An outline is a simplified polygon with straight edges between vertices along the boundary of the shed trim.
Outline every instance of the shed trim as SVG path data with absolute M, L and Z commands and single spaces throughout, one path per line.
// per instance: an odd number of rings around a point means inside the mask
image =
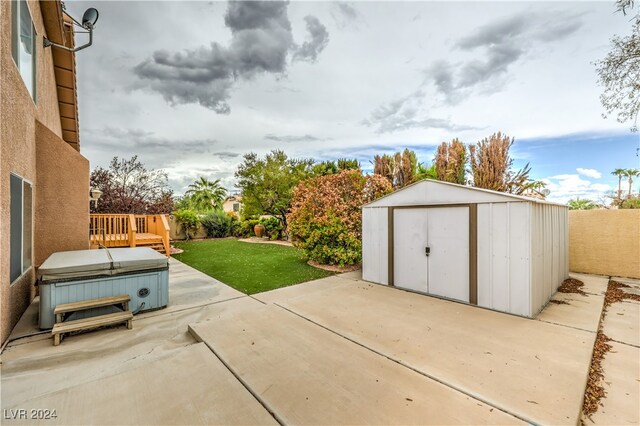
M 477 305 L 478 301 L 477 270 L 477 204 L 469 204 L 469 303 L 473 305 Z
M 406 206 L 394 206 L 386 207 L 388 212 L 388 272 L 388 286 L 394 287 L 394 230 L 395 226 L 394 219 L 394 210 L 399 209 L 424 208 L 459 207 L 468 207 L 469 230 L 469 304 L 473 305 L 477 305 L 478 296 L 477 277 L 477 203 L 457 203 L 455 204 L 408 205 Z
M 445 185 L 467 190 L 477 191 L 483 193 L 511 198 L 516 200 L 534 203 L 554 205 L 566 207 L 567 205 L 550 201 L 502 192 L 481 188 L 442 181 L 431 179 L 423 179 L 413 183 L 383 196 L 363 205 L 362 208 L 370 207 L 376 207 L 371 205 L 389 197 L 410 189 L 415 186 L 426 183 L 431 183 Z M 387 207 L 385 206 L 376 206 L 379 207 Z
M 394 254 L 394 243 L 393 245 L 394 237 L 394 207 L 387 207 L 388 215 L 388 224 L 387 222 L 388 230 L 388 240 L 387 244 L 388 250 L 388 286 L 394 286 L 394 262 L 393 258 Z

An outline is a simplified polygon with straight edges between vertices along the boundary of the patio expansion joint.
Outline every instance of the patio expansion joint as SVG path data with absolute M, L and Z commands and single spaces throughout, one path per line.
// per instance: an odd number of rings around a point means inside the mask
M 170 315 L 181 312 L 189 310 L 202 308 L 208 306 L 214 305 L 239 299 L 251 296 L 243 295 L 227 299 L 222 300 L 214 301 L 210 303 L 205 303 L 191 306 L 187 306 L 183 308 L 179 309 L 173 310 L 166 312 L 162 310 L 158 310 L 156 314 L 151 314 L 136 318 L 135 315 L 133 321 L 142 321 L 160 316 L 166 315 Z
M 588 332 L 592 334 L 596 334 L 596 331 L 590 330 L 584 328 L 576 327 L 568 325 L 550 321 L 540 319 L 536 319 L 534 320 L 539 321 L 545 323 L 563 327 L 572 329 L 582 331 Z
M 277 414 L 274 409 L 255 392 L 246 382 L 215 350 L 209 343 L 203 340 L 192 330 L 190 325 L 188 325 L 188 331 L 198 342 L 202 342 L 236 379 L 273 418 L 276 422 L 282 426 L 287 425 Z
M 436 377 L 415 368 L 398 359 L 394 358 L 367 346 L 359 342 L 308 318 L 284 306 L 274 302 L 273 305 L 278 307 L 311 323 L 344 339 L 374 353 L 393 362 L 418 374 L 434 381 L 446 387 L 463 394 L 473 399 L 483 403 L 493 408 L 516 418 L 526 423 L 534 425 L 538 423 L 519 414 L 510 411 L 472 393 L 463 389 L 452 385 Z
M 631 347 L 635 348 L 640 349 L 640 346 L 630 343 L 618 340 L 612 339 L 610 337 L 610 341 L 613 342 L 625 345 Z
M 267 305 L 267 303 L 257 298 L 252 295 L 248 295 L 246 296 L 264 305 Z

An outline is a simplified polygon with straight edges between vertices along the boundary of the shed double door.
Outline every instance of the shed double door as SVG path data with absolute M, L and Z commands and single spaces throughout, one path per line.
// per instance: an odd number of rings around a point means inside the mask
M 469 207 L 465 206 L 457 207 L 400 208 L 394 209 L 393 256 L 394 286 L 469 303 Z

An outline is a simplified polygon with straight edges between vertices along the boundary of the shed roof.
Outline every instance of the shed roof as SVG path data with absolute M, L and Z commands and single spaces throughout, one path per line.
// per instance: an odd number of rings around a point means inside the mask
M 372 207 L 387 207 L 407 205 L 426 205 L 472 203 L 511 202 L 526 202 L 564 206 L 564 204 L 528 197 L 446 182 L 428 179 L 424 179 L 393 192 L 370 203 L 364 205 L 363 208 Z

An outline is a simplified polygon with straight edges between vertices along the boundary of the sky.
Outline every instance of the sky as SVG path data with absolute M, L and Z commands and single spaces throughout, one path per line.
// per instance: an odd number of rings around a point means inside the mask
M 291 156 L 317 159 L 357 158 L 365 171 L 371 171 L 373 155 L 411 148 L 417 152 L 419 161 L 429 165 L 437 144 L 457 137 L 469 145 L 500 131 L 516 139 L 512 152 L 515 168 L 530 164 L 532 179 L 547 181 L 551 200 L 563 202 L 576 197 L 604 200 L 604 193 L 616 189 L 619 181 L 610 172 L 615 168 L 639 168 L 639 134 L 629 132 L 630 124 L 603 117 L 594 62 L 606 56 L 611 36 L 631 33 L 630 19 L 615 11 L 614 2 L 402 2 L 398 1 L 316 2 L 256 2 L 65 1 L 68 12 L 78 19 L 88 6 L 100 11 L 92 46 L 77 53 L 81 150 L 93 167 L 107 166 L 112 157 L 138 157 L 147 167 L 165 169 L 172 189 L 179 194 L 199 176 L 220 180 L 229 191 L 235 190 L 234 173 L 244 154 L 281 149 Z

